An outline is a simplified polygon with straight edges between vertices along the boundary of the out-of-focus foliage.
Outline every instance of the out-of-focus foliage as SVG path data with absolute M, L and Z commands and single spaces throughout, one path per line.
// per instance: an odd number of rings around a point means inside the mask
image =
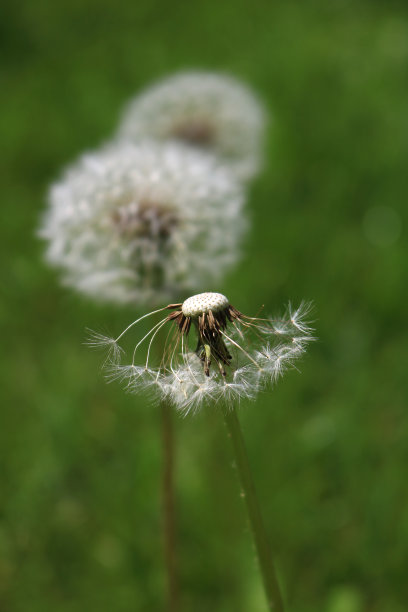
M 2 304 L 2 382 L 0 560 L 0 608 L 8 612 L 60 612 L 162 610 L 163 590 L 158 483 L 161 465 L 158 410 L 144 398 L 125 395 L 119 386 L 106 386 L 98 369 L 101 359 L 82 345 L 86 326 L 115 333 L 134 317 L 134 311 L 99 307 L 58 286 L 58 275 L 42 264 L 42 246 L 34 236 L 48 186 L 67 162 L 111 136 L 125 100 L 154 79 L 180 69 L 197 67 L 230 72 L 248 82 L 261 94 L 272 116 L 266 169 L 251 189 L 249 204 L 254 226 L 244 261 L 223 287 L 203 288 L 225 292 L 237 308 L 253 314 L 262 303 L 273 312 L 288 300 L 314 300 L 318 341 L 301 364 L 302 376 L 294 371 L 258 403 L 242 407 L 241 415 L 251 463 L 289 605 L 293 612 L 404 612 L 407 604 L 408 506 L 405 470 L 408 458 L 406 327 L 408 254 L 405 240 L 408 143 L 408 9 L 404 2 L 355 1 L 197 2 L 74 0 L 28 2 L 8 3 L 2 14 L 1 127 L 3 156 L 1 226 Z M 180 562 L 185 611 L 262 612 L 263 596 L 221 416 L 212 410 L 193 419 L 176 419 Z

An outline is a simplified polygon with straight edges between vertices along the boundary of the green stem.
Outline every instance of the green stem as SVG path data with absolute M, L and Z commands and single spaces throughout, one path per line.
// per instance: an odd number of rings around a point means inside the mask
M 166 400 L 159 401 L 162 457 L 161 501 L 162 511 L 163 543 L 163 553 L 166 577 L 166 601 L 165 608 L 166 612 L 180 612 L 180 598 L 179 577 L 177 557 L 177 529 L 174 478 L 175 448 L 174 441 L 173 416 L 171 407 Z M 159 363 L 165 350 L 165 336 L 159 330 L 156 357 Z
M 178 573 L 176 553 L 176 529 L 173 474 L 174 476 L 174 443 L 171 408 L 166 401 L 160 402 L 163 456 L 162 494 L 163 514 L 164 554 L 167 578 L 167 603 L 166 608 L 168 612 L 177 612 L 179 609 L 179 594 Z
M 271 550 L 268 541 L 250 469 L 244 441 L 240 425 L 235 408 L 225 411 L 224 416 L 230 439 L 231 438 L 234 450 L 236 464 L 239 474 L 241 485 L 245 499 L 256 550 L 268 603 L 269 609 L 274 612 L 284 612 L 283 602 L 272 558 Z

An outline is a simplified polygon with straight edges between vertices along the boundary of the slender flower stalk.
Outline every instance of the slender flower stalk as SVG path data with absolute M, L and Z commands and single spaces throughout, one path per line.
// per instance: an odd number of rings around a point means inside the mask
M 246 505 L 263 582 L 264 588 L 268 603 L 269 610 L 276 612 L 283 612 L 284 607 L 279 585 L 267 536 L 258 501 L 240 425 L 235 407 L 224 411 L 224 417 L 228 432 L 228 434 L 231 439 L 234 451 L 236 465 Z
M 176 530 L 175 507 L 174 484 L 173 480 L 174 472 L 174 441 L 172 421 L 171 407 L 166 400 L 162 400 L 160 404 L 163 454 L 162 460 L 163 464 L 162 477 L 162 489 L 164 544 L 164 556 L 166 568 L 167 582 L 167 606 L 166 608 L 168 612 L 177 612 L 179 609 L 179 587 L 176 542 Z

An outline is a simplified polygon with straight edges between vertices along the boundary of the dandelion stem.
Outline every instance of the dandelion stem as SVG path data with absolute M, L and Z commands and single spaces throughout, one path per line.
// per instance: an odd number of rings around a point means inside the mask
M 169 612 L 177 612 L 179 609 L 179 596 L 178 573 L 176 553 L 176 533 L 175 514 L 174 491 L 173 473 L 174 459 L 174 451 L 171 407 L 164 399 L 160 404 L 161 417 L 162 439 L 163 456 L 162 489 L 164 555 L 167 578 L 167 603 L 166 610 Z
M 225 410 L 224 416 L 229 436 L 232 441 L 235 457 L 236 464 L 246 505 L 260 567 L 269 610 L 275 612 L 284 612 L 283 602 L 273 562 L 272 555 L 262 517 L 249 464 L 246 450 L 241 428 L 235 408 Z

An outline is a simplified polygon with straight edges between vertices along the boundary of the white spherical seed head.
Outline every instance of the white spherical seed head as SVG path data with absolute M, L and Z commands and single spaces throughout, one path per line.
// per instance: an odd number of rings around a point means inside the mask
M 66 171 L 61 180 L 51 187 L 49 207 L 42 221 L 41 234 L 48 242 L 47 259 L 51 264 L 59 266 L 65 274 L 65 282 L 82 292 L 104 301 L 153 304 L 159 304 L 187 291 L 218 282 L 238 257 L 241 238 L 247 224 L 243 210 L 244 190 L 234 177 L 214 156 L 174 143 L 143 142 L 138 144 L 116 143 L 82 157 Z M 207 256 L 211 252 L 211 262 Z
M 263 108 L 254 92 L 239 81 L 227 75 L 201 71 L 175 74 L 157 82 L 131 100 L 125 111 L 118 133 L 119 138 L 136 142 L 144 138 L 150 138 L 162 141 L 175 140 L 216 154 L 222 162 L 230 168 L 240 180 L 248 180 L 258 172 L 261 162 L 266 119 Z
M 229 307 L 229 300 L 223 294 L 211 292 L 200 293 L 185 300 L 182 306 L 182 312 L 186 317 L 195 318 L 203 314 L 207 314 L 209 311 L 218 312 Z

